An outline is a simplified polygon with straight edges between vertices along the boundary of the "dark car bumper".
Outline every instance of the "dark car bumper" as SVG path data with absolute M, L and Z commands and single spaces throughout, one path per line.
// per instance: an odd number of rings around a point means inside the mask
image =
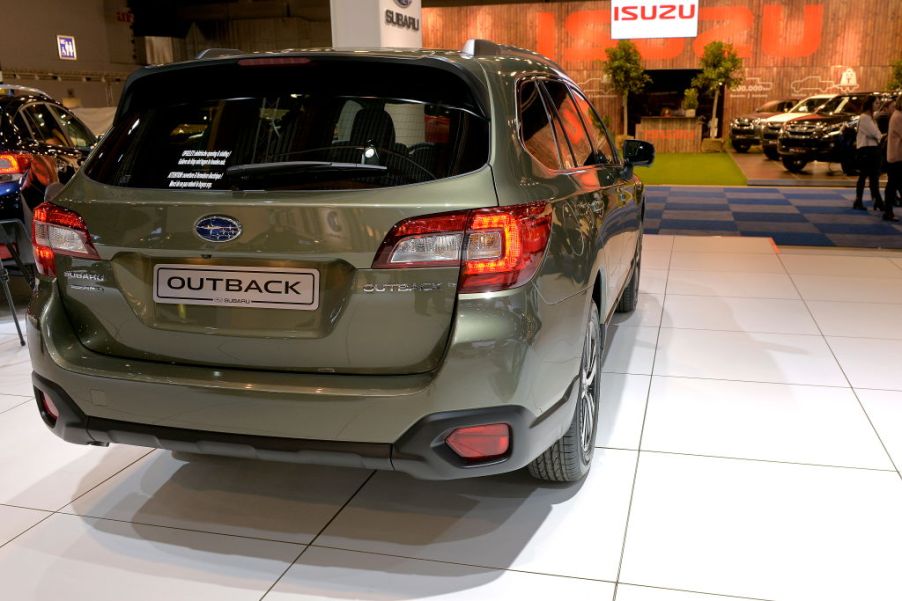
M 781 137 L 778 142 L 777 149 L 781 157 L 797 158 L 810 161 L 816 161 L 837 162 L 841 160 L 843 149 L 842 138 L 838 136 L 816 138 L 793 138 Z
M 760 133 L 754 128 L 739 128 L 733 127 L 730 131 L 730 139 L 734 144 L 737 142 L 754 145 L 760 143 Z
M 522 406 L 499 406 L 438 413 L 425 416 L 412 426 L 394 444 L 282 438 L 173 428 L 86 416 L 62 387 L 34 373 L 32 377 L 39 414 L 47 426 L 60 438 L 72 443 L 104 446 L 117 443 L 186 452 L 343 467 L 401 471 L 423 479 L 446 480 L 504 473 L 523 468 L 552 444 L 571 421 L 576 405 L 575 383 L 555 406 L 538 418 Z M 511 444 L 506 456 L 481 463 L 469 463 L 455 455 L 444 441 L 456 428 L 505 422 L 511 429 Z M 41 401 L 41 394 L 49 396 L 60 414 L 56 419 L 49 415 Z

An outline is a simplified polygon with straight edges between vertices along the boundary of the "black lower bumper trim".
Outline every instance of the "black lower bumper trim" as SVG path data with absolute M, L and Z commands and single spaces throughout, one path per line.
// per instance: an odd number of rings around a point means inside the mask
M 178 451 L 292 462 L 373 469 L 391 469 L 391 444 L 330 441 L 261 436 L 194 430 L 120 421 L 85 415 L 61 387 L 33 373 L 33 382 L 36 389 L 50 396 L 61 415 L 52 425 L 38 403 L 42 416 L 56 435 L 67 441 L 80 444 L 117 443 Z
M 393 444 L 297 439 L 194 430 L 114 420 L 85 415 L 62 387 L 36 374 L 32 375 L 37 399 L 40 392 L 50 397 L 60 414 L 54 422 L 38 401 L 38 409 L 47 426 L 60 438 L 77 444 L 101 444 L 118 443 L 177 451 L 343 467 L 402 471 L 419 478 L 444 480 L 502 473 L 521 469 L 562 436 L 571 422 L 576 403 L 573 384 L 553 407 L 538 418 L 522 406 L 500 406 L 439 413 L 426 416 L 413 425 Z M 444 442 L 453 429 L 490 423 L 507 423 L 511 429 L 511 447 L 505 457 L 482 463 L 469 463 L 456 456 Z

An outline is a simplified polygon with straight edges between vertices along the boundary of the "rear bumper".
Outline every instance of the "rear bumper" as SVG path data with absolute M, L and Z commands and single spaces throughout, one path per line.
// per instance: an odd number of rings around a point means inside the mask
M 184 429 L 106 419 L 86 415 L 60 386 L 34 373 L 35 398 L 48 395 L 60 414 L 55 420 L 46 413 L 39 399 L 36 404 L 42 419 L 55 435 L 71 443 L 103 446 L 116 443 L 186 452 L 342 467 L 402 471 L 419 478 L 442 480 L 490 475 L 517 470 L 525 466 L 548 447 L 569 426 L 576 403 L 575 382 L 556 406 L 538 418 L 521 406 L 502 406 L 438 413 L 422 417 L 393 444 L 284 438 Z M 480 463 L 469 463 L 456 456 L 444 441 L 457 428 L 492 423 L 507 423 L 511 430 L 511 447 L 504 457 Z
M 94 353 L 81 344 L 53 286 L 43 280 L 31 307 L 26 326 L 36 389 L 52 398 L 62 414 L 51 430 L 61 438 L 79 444 L 123 443 L 164 449 L 319 464 L 404 471 L 421 478 L 443 479 L 493 474 L 520 469 L 546 449 L 568 429 L 576 403 L 573 388 L 578 375 L 581 346 L 561 342 L 581 339 L 589 292 L 584 291 L 555 304 L 546 304 L 529 284 L 487 300 L 460 298 L 457 318 L 442 367 L 435 373 L 400 376 L 353 376 L 222 369 L 126 360 Z M 491 464 L 466 465 L 443 443 L 448 434 L 458 427 L 502 422 L 511 425 L 512 443 L 509 455 Z

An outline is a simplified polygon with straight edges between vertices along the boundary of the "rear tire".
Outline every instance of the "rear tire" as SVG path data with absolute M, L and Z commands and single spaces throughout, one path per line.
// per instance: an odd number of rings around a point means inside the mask
M 528 472 L 535 478 L 547 481 L 564 482 L 574 482 L 583 478 L 589 471 L 594 451 L 594 443 L 596 434 L 599 402 L 598 395 L 598 382 L 601 366 L 601 344 L 599 312 L 594 300 L 590 306 L 579 376 L 579 388 L 577 402 L 572 421 L 566 433 L 549 448 L 528 465 Z
M 783 158 L 782 162 L 785 168 L 789 171 L 793 173 L 798 173 L 802 172 L 808 161 L 803 159 L 787 158 Z
M 640 271 L 641 261 L 637 259 L 632 275 L 623 292 L 619 302 L 615 310 L 618 313 L 627 313 L 635 310 L 638 302 L 640 278 Z
M 772 147 L 764 147 L 763 152 L 767 158 L 767 159 L 772 160 L 779 160 L 779 154 L 776 148 Z

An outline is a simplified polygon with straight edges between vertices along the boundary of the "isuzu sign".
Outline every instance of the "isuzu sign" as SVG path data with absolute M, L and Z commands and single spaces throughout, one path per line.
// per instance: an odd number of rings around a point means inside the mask
M 698 36 L 698 0 L 612 0 L 611 11 L 611 39 L 680 38 L 692 38 Z

